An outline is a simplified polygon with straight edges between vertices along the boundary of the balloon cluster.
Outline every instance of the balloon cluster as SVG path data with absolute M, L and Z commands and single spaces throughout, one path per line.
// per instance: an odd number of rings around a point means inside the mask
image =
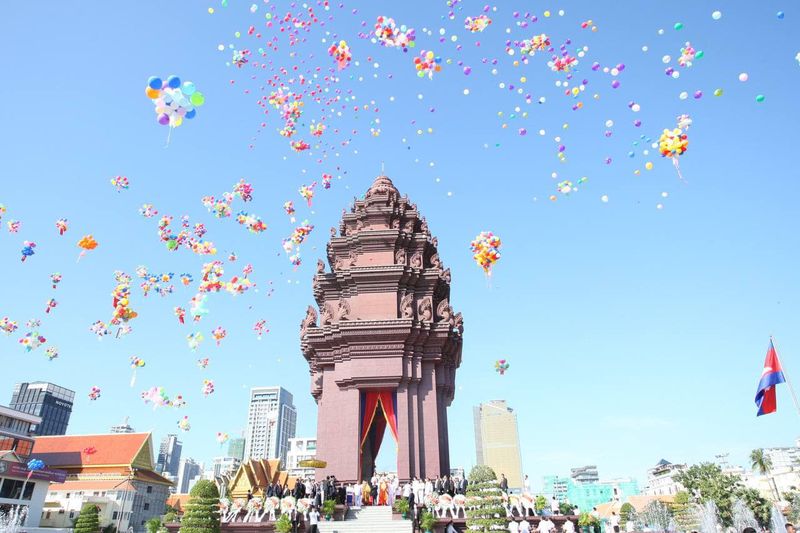
M 194 228 L 194 236 L 188 231 L 190 226 L 188 217 L 184 216 L 181 220 L 182 229 L 178 234 L 174 234 L 171 229 L 172 217 L 168 215 L 164 215 L 159 221 L 158 226 L 159 236 L 162 242 L 166 243 L 167 249 L 171 251 L 177 250 L 181 246 L 186 248 L 199 255 L 212 255 L 216 254 L 216 248 L 212 242 L 203 240 L 202 237 L 205 233 L 205 228 L 200 224 L 196 224 Z
M 110 334 L 110 333 L 105 322 L 98 320 L 90 326 L 89 330 L 97 336 L 98 340 L 102 340 L 103 337 Z
M 550 37 L 544 33 L 539 35 L 535 35 L 529 39 L 523 40 L 520 44 L 520 53 L 524 56 L 533 56 L 538 51 L 544 51 L 551 47 Z
M 96 249 L 98 245 L 98 243 L 91 234 L 82 237 L 77 243 L 77 245 L 82 251 L 80 252 L 78 260 L 86 255 L 87 252 Z
M 214 387 L 214 383 L 212 380 L 208 379 L 204 379 L 203 381 L 203 385 L 202 392 L 204 396 L 207 396 L 214 393 L 215 388 Z
M 146 366 L 146 362 L 142 359 L 136 356 L 131 356 L 130 359 L 130 364 L 132 369 L 141 368 L 145 367 Z
M 217 432 L 216 437 L 217 442 L 221 445 L 222 445 L 229 440 L 229 436 L 227 433 L 221 432 Z
M 227 331 L 223 327 L 219 326 L 212 330 L 212 335 L 216 342 L 217 346 L 220 346 L 221 341 L 227 336 Z
M 6 335 L 10 335 L 15 332 L 18 328 L 18 322 L 11 320 L 7 317 L 0 318 L 0 330 L 5 331 Z
M 249 62 L 248 56 L 252 53 L 248 50 L 245 49 L 241 50 L 233 50 L 232 63 L 238 68 L 240 68 Z
M 150 274 L 146 266 L 139 266 L 136 270 L 137 277 L 143 280 L 140 285 L 145 297 L 153 290 L 158 294 L 163 297 L 174 292 L 174 285 L 170 284 L 174 277 L 174 273 L 170 273 Z
M 58 348 L 54 347 L 51 346 L 46 349 L 45 354 L 50 361 L 51 361 L 58 357 L 59 353 Z
M 62 278 L 62 274 L 58 272 L 55 272 L 50 275 L 53 290 L 54 289 L 56 289 L 58 284 L 61 282 Z
M 392 18 L 384 16 L 378 16 L 374 29 L 374 36 L 372 40 L 373 43 L 379 43 L 383 46 L 393 48 L 401 48 L 405 53 L 410 48 L 415 47 L 415 32 L 413 28 L 407 28 L 404 24 L 398 27 Z
M 244 211 L 240 211 L 237 215 L 236 219 L 239 224 L 247 227 L 248 230 L 252 233 L 261 233 L 267 229 L 267 226 L 258 215 L 250 214 Z
M 178 421 L 178 426 L 180 430 L 184 432 L 188 432 L 191 428 L 188 415 L 187 415 Z
M 482 231 L 471 243 L 471 251 L 474 253 L 473 258 L 480 267 L 482 267 L 487 276 L 491 276 L 491 270 L 493 266 L 501 257 L 500 251 L 501 243 L 501 239 L 489 231 Z
M 57 307 L 58 303 L 55 299 L 51 298 L 46 302 L 45 314 L 49 314 L 51 310 Z
M 687 41 L 684 46 L 681 50 L 681 54 L 678 59 L 678 64 L 682 67 L 688 68 L 692 66 L 695 59 L 697 58 L 701 58 L 703 55 L 702 51 L 698 51 Z
M 204 340 L 204 336 L 203 336 L 202 332 L 194 332 L 187 335 L 187 342 L 189 347 L 194 353 L 197 349 Z
M 414 62 L 418 77 L 422 78 L 427 76 L 431 79 L 433 79 L 434 74 L 441 71 L 441 66 L 442 58 L 434 54 L 434 52 L 422 50 L 418 57 L 414 58 Z
M 660 154 L 664 157 L 676 158 L 684 154 L 688 148 L 688 135 L 680 128 L 677 127 L 671 130 L 664 129 L 658 141 Z
M 476 17 L 466 17 L 464 25 L 466 29 L 473 33 L 483 32 L 492 22 L 492 21 L 486 14 L 482 14 Z
M 158 214 L 158 210 L 151 204 L 145 203 L 140 207 L 139 211 L 140 215 L 146 218 L 152 218 Z
M 301 116 L 304 104 L 302 100 L 302 94 L 297 94 L 290 91 L 285 91 L 281 88 L 276 91 L 272 91 L 268 99 L 268 103 L 277 110 L 284 121 L 284 126 L 279 132 L 281 136 L 289 138 L 295 134 L 297 122 Z
M 101 391 L 100 387 L 94 386 L 92 386 L 89 393 L 88 394 L 88 398 L 92 401 L 94 401 L 98 399 L 101 395 Z
M 46 338 L 39 334 L 38 330 L 34 329 L 39 326 L 35 326 L 32 330 L 27 332 L 23 337 L 19 339 L 19 343 L 25 347 L 26 352 L 29 352 L 37 348 L 46 342 Z
M 548 65 L 553 72 L 570 72 L 578 63 L 578 59 L 565 52 L 560 56 L 553 56 Z
M 110 321 L 110 325 L 119 325 L 124 322 L 125 323 L 137 317 L 138 313 L 134 311 L 130 308 L 130 303 L 129 298 L 131 293 L 130 289 L 131 277 L 127 274 L 121 271 L 115 271 L 115 281 L 118 283 L 112 292 L 112 305 L 114 309 L 112 317 Z
M 307 202 L 308 207 L 312 207 L 312 201 L 314 194 L 314 190 L 318 182 L 314 181 L 309 185 L 302 185 L 298 191 L 299 193 Z
M 202 106 L 205 102 L 204 95 L 198 91 L 193 83 L 188 81 L 182 83 L 179 77 L 172 75 L 165 81 L 155 76 L 149 78 L 145 90 L 146 94 L 153 102 L 158 123 L 162 125 L 168 125 L 172 128 L 180 127 L 184 119 L 193 119 L 196 115 L 196 108 Z
M 352 59 L 352 54 L 349 46 L 345 40 L 341 40 L 338 44 L 332 44 L 328 51 L 329 55 L 333 57 L 337 64 L 339 70 L 346 68 L 350 63 Z
M 324 189 L 330 189 L 331 185 L 332 175 L 323 172 L 322 177 L 322 184 Z
M 18 233 L 21 228 L 21 221 L 12 219 L 7 222 L 7 226 L 9 233 Z
M 291 200 L 284 203 L 283 208 L 287 215 L 291 217 L 290 222 L 294 222 L 295 206 L 294 208 L 293 200 L 292 202 Z
M 284 239 L 282 245 L 285 251 L 289 257 L 290 261 L 295 268 L 299 267 L 301 263 L 300 246 L 304 241 L 306 237 L 310 234 L 314 227 L 308 220 L 303 220 L 300 225 L 295 228 L 289 238 Z
M 325 124 L 321 123 L 313 123 L 309 125 L 310 133 L 315 137 L 321 137 L 323 134 L 326 128 Z
M 252 196 L 254 189 L 251 184 L 244 181 L 244 179 L 240 179 L 240 181 L 234 185 L 232 190 L 233 194 L 239 197 L 242 201 L 247 202 L 252 201 Z
M 59 235 L 64 235 L 64 234 L 68 229 L 68 223 L 67 219 L 63 218 L 61 218 L 56 221 L 55 226 L 59 233 Z
M 175 400 L 171 400 L 162 386 L 155 386 L 141 393 L 141 397 L 145 404 L 152 403 L 154 410 L 159 407 L 182 407 L 186 404 L 181 395 L 176 396 Z
M 128 178 L 124 176 L 116 176 L 110 180 L 111 184 L 116 188 L 117 192 L 122 192 L 120 191 L 129 189 L 130 185 Z
M 504 359 L 500 359 L 495 362 L 495 371 L 502 375 L 507 371 L 510 366 L 508 362 Z
M 310 149 L 310 145 L 304 141 L 302 140 L 298 140 L 290 142 L 290 146 L 293 150 L 297 152 L 301 152 Z
M 207 368 L 208 364 L 209 364 L 210 360 L 209 358 L 202 358 L 204 359 L 199 359 L 197 362 L 198 368 L 199 366 L 202 370 L 203 369 Z
M 256 334 L 258 340 L 261 340 L 263 333 L 269 333 L 269 329 L 265 326 L 267 325 L 266 320 L 260 318 L 253 327 L 253 330 Z
M 186 311 L 184 308 L 177 306 L 175 307 L 174 308 L 174 313 L 175 315 L 178 319 L 181 324 L 185 324 L 185 319 Z
M 35 254 L 34 248 L 36 248 L 36 243 L 32 241 L 23 241 L 23 247 L 21 251 L 22 256 L 21 259 L 22 262 L 25 262 L 27 258 Z

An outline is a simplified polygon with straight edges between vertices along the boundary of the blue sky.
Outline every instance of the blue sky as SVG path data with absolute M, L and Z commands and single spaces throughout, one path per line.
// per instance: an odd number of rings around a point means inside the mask
M 270 69 L 230 67 L 231 48 L 259 48 L 247 26 L 263 27 L 265 10 L 299 13 L 302 5 L 238 2 L 224 7 L 219 2 L 13 3 L 0 19 L 0 117 L 0 200 L 7 208 L 0 234 L 0 314 L 20 322 L 17 334 L 0 338 L 0 392 L 21 380 L 51 380 L 78 392 L 70 433 L 102 432 L 128 415 L 136 430 L 153 430 L 158 439 L 188 413 L 193 429 L 181 435 L 185 454 L 206 460 L 220 453 L 214 433 L 238 434 L 244 427 L 249 386 L 281 384 L 295 394 L 299 436 L 315 433 L 316 412 L 298 342 L 298 325 L 312 299 L 310 281 L 331 227 L 355 196 L 362 194 L 382 168 L 417 203 L 439 241 L 441 258 L 453 271 L 452 304 L 464 314 L 466 332 L 456 398 L 449 412 L 453 466 L 474 464 L 471 407 L 479 401 L 504 397 L 518 412 L 525 470 L 533 479 L 586 463 L 597 463 L 602 476 L 638 476 L 658 460 L 696 462 L 726 451 L 741 464 L 752 447 L 792 444 L 797 420 L 787 389 L 780 388 L 778 413 L 757 420 L 752 400 L 769 338 L 773 334 L 790 380 L 799 371 L 796 200 L 799 192 L 794 129 L 800 118 L 796 104 L 798 15 L 786 2 L 672 2 L 669 9 L 642 3 L 497 3 L 485 32 L 471 35 L 462 27 L 465 16 L 481 14 L 484 3 L 465 1 L 450 21 L 446 2 L 335 2 L 314 27 L 292 48 L 283 34 L 271 67 L 331 69 L 328 44 L 347 39 L 354 61 L 331 87 L 350 94 L 341 116 L 331 116 L 323 147 L 298 154 L 275 131 L 283 124 L 255 104 Z M 194 291 L 176 284 L 175 293 L 164 298 L 134 289 L 132 335 L 98 341 L 87 329 L 95 320 L 110 320 L 113 271 L 191 272 L 197 280 L 204 258 L 185 250 L 169 252 L 158 239 L 156 221 L 138 215 L 140 204 L 152 202 L 161 213 L 204 222 L 222 260 L 235 250 L 238 262 L 225 264 L 227 275 L 252 262 L 258 293 L 210 295 L 208 314 L 199 325 L 207 340 L 197 353 L 189 351 L 184 337 L 196 328 L 178 325 L 171 308 L 187 304 Z M 193 81 L 207 97 L 196 118 L 172 132 L 170 145 L 143 90 L 149 76 L 171 74 Z M 505 41 L 548 33 L 556 48 L 570 38 L 569 51 L 588 46 L 572 81 L 588 80 L 581 110 L 556 82 L 566 77 L 548 70 L 546 51 L 517 67 L 505 52 Z M 270 225 L 264 234 L 252 235 L 230 219 L 217 220 L 202 207 L 201 196 L 219 195 L 244 176 L 256 189 L 249 209 Z M 680 159 L 685 184 L 649 144 L 683 112 L 692 116 L 689 151 Z M 384 14 L 417 29 L 417 48 L 406 54 L 357 37 Z M 279 244 L 293 229 L 281 207 L 287 199 L 317 227 L 302 248 L 303 266 L 293 271 Z M 484 229 L 503 237 L 503 255 L 489 284 L 471 258 L 468 242 Z M 27 354 L 18 343 L 26 319 L 42 318 L 41 332 L 61 355 L 50 363 L 42 347 Z M 140 391 L 156 384 L 189 400 L 186 410 L 148 408 L 139 398 Z M 705 55 L 676 79 L 664 75 L 663 55 L 676 59 L 687 40 Z M 446 62 L 433 80 L 417 78 L 411 60 L 420 49 L 434 49 Z M 331 190 L 318 189 L 310 211 L 296 191 L 325 172 L 335 175 Z M 91 232 L 101 245 L 76 264 L 78 238 Z M 590 70 L 594 60 L 607 67 L 625 64 L 618 90 L 611 87 L 612 76 Z M 299 130 L 309 143 L 308 124 L 321 116 L 320 106 L 308 100 Z M 131 355 L 146 359 L 134 388 L 129 388 Z M 557 182 L 588 178 L 569 196 L 556 192 Z M 118 194 L 108 181 L 117 174 L 129 177 L 131 188 Z M 229 331 L 220 348 L 213 345 L 209 331 L 220 324 Z M 250 328 L 262 317 L 272 331 L 259 342 Z M 22 240 L 36 241 L 36 255 L 20 263 Z M 214 379 L 217 392 L 205 399 L 200 392 L 203 378 Z M 495 374 L 492 363 L 503 357 L 512 365 L 504 377 Z M 59 238 L 53 222 L 68 217 L 70 230 Z M 56 270 L 65 278 L 54 292 L 47 276 Z M 23 222 L 17 235 L 4 228 L 11 218 Z M 93 384 L 104 390 L 95 403 L 86 397 Z M 60 304 L 49 316 L 43 310 L 51 296 Z M 212 358 L 206 371 L 194 365 L 199 356 Z M 539 21 L 519 28 L 527 10 Z M 565 146 L 566 161 L 557 159 L 558 146 Z M 590 19 L 598 30 L 580 29 Z

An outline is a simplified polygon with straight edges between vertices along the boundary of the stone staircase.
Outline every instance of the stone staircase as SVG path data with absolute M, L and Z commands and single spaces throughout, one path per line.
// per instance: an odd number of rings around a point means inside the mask
M 320 533 L 412 533 L 412 520 L 393 520 L 391 507 L 385 506 L 365 507 L 359 509 L 349 509 L 345 521 L 321 521 L 318 526 Z

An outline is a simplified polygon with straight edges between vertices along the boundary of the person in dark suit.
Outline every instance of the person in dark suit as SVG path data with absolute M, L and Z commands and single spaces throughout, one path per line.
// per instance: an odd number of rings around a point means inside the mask
M 272 484 L 267 485 L 266 494 L 267 497 L 271 497 L 274 496 L 274 489 Z
M 444 493 L 443 485 L 441 476 L 435 480 L 434 491 L 435 492 L 440 495 Z
M 292 529 L 292 533 L 298 533 L 299 524 L 303 516 L 298 512 L 296 508 L 293 508 L 291 512 L 290 517 Z
M 461 492 L 459 493 L 466 495 L 468 486 L 468 481 L 465 476 L 465 478 L 461 479 L 460 484 L 460 488 Z
M 295 481 L 295 483 L 292 495 L 297 499 L 299 499 L 303 497 L 304 487 L 302 483 L 299 478 Z
M 451 497 L 455 495 L 455 486 L 454 482 L 452 478 L 448 476 L 446 476 L 445 481 L 445 490 Z
M 507 493 L 508 491 L 508 483 L 507 479 L 504 474 L 501 474 L 500 485 L 500 487 L 502 491 Z

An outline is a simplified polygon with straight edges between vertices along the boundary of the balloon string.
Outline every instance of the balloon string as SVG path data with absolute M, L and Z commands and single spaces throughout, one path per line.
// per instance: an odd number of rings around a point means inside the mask
M 673 164 L 676 169 L 679 179 L 684 183 L 688 183 L 684 178 L 682 175 L 680 168 L 678 159 L 674 156 L 672 159 Z
M 174 127 L 170 125 L 169 127 L 167 140 L 166 143 L 165 147 L 166 149 L 169 145 L 170 144 L 171 132 L 173 128 Z

